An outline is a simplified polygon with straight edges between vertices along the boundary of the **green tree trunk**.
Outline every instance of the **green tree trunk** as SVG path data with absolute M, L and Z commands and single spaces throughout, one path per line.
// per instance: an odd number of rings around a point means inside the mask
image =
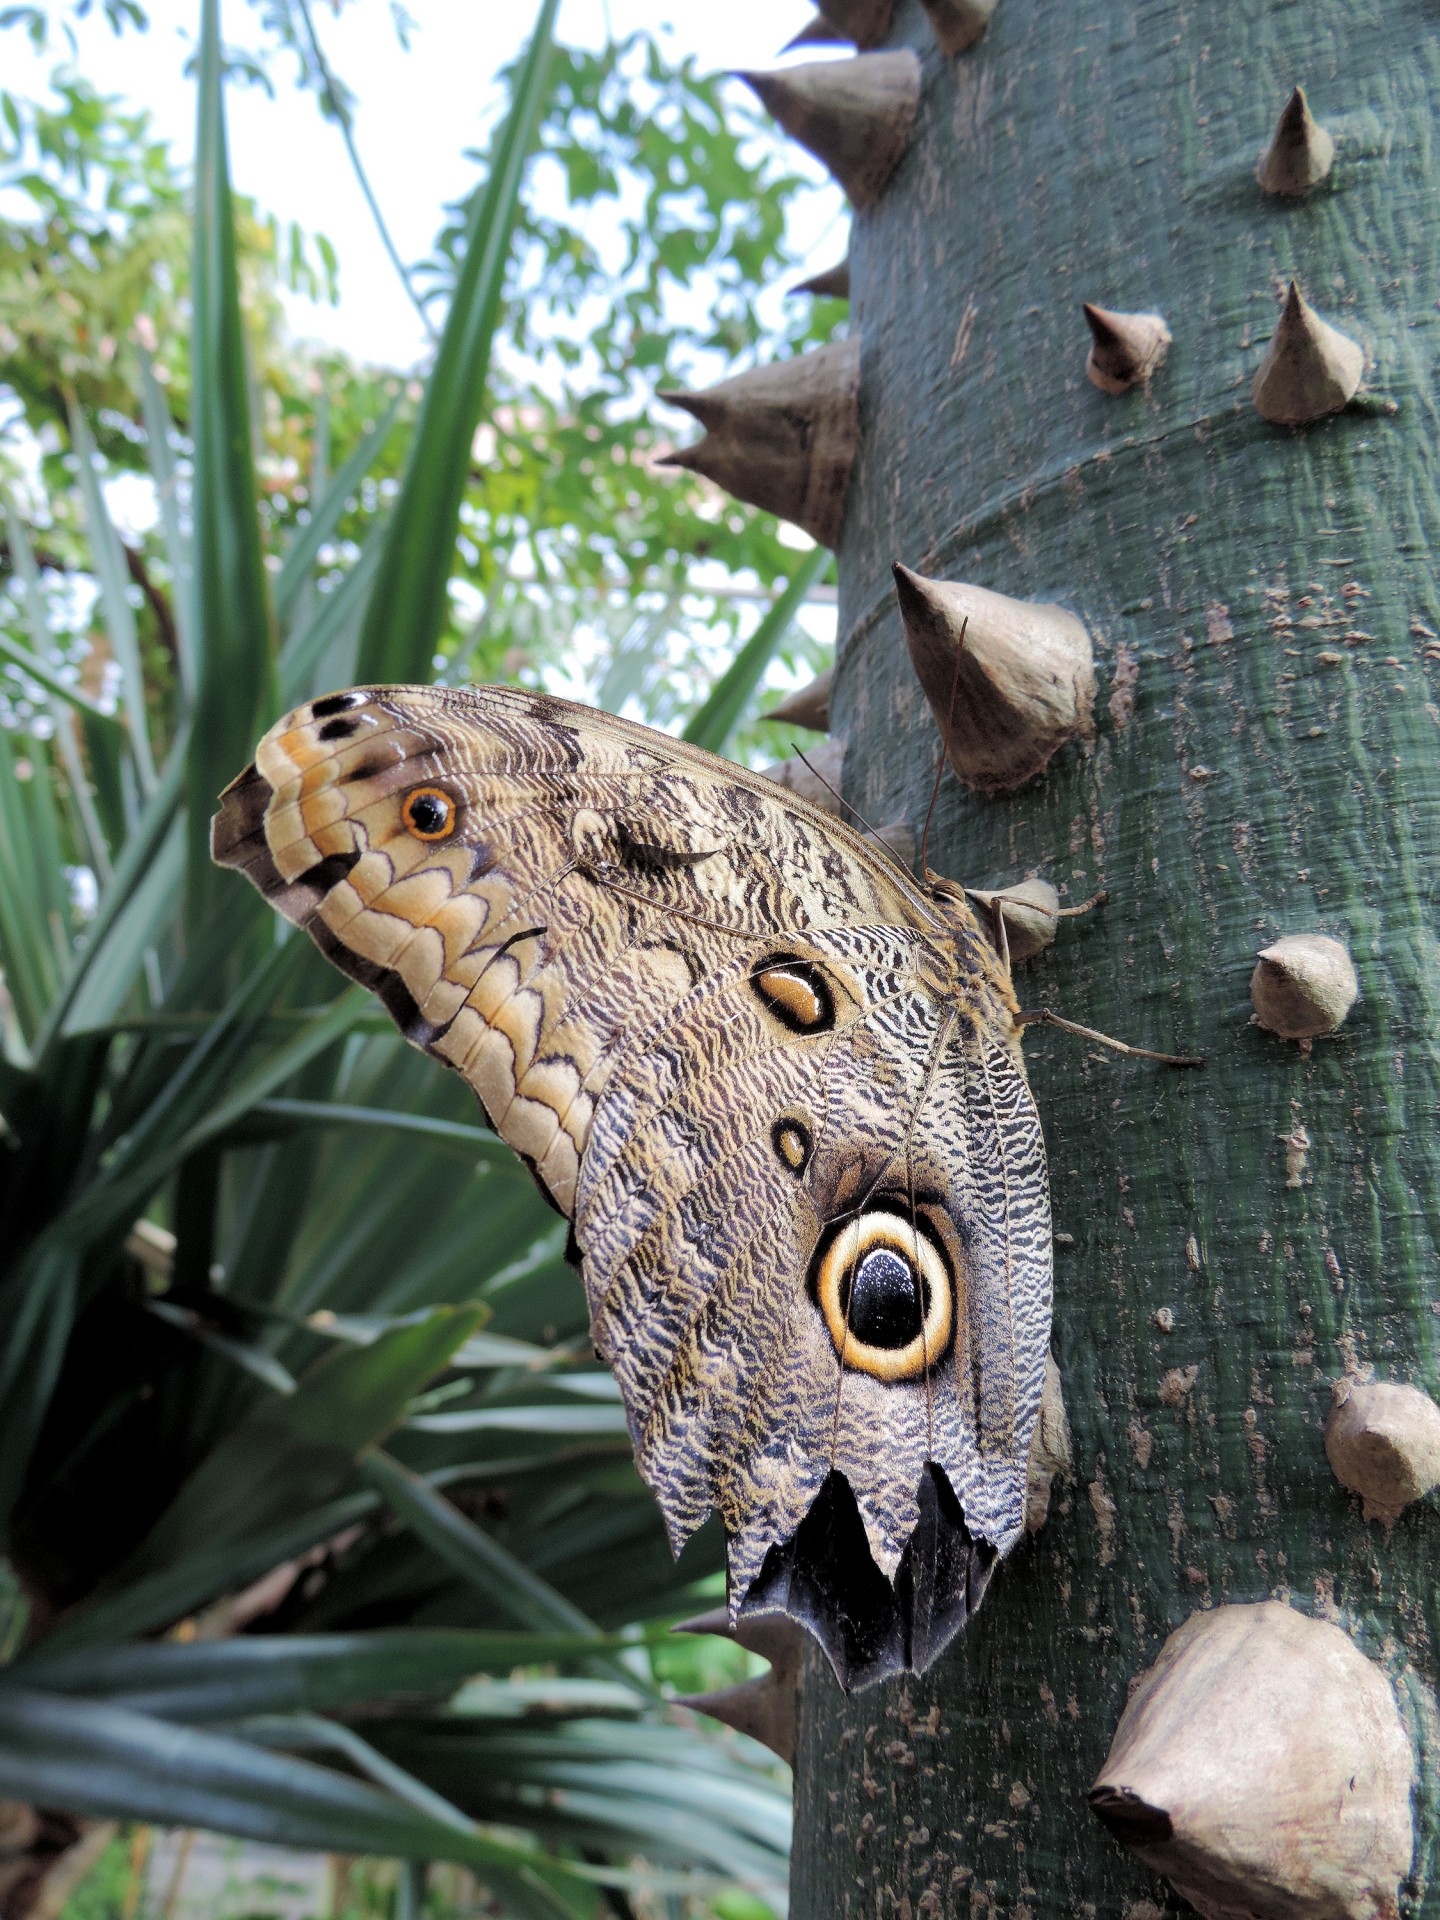
M 847 736 L 846 793 L 873 822 L 924 816 L 938 736 L 907 659 L 889 566 L 1073 608 L 1096 640 L 1099 732 L 1091 751 L 1069 748 L 1023 793 L 989 798 L 944 782 L 930 863 L 968 885 L 996 885 L 1038 869 L 1075 902 L 1104 885 L 1111 899 L 1016 975 L 1019 996 L 1143 1045 L 1205 1051 L 1207 1071 L 1181 1076 L 1040 1030 L 1026 1048 L 1051 1160 L 1057 1237 L 1054 1339 L 1074 1441 L 1075 1472 L 1041 1532 L 1002 1567 L 977 1621 L 931 1673 L 846 1699 L 808 1649 L 799 1728 L 794 1909 L 797 1920 L 939 1914 L 1042 1919 L 1186 1909 L 1091 1816 L 1086 1799 L 1135 1678 L 1194 1609 L 1272 1596 L 1345 1625 L 1411 1704 L 1436 1679 L 1438 1513 L 1420 1501 L 1387 1533 L 1331 1475 L 1321 1439 L 1334 1381 L 1359 1368 L 1437 1391 L 1440 982 L 1434 898 L 1440 871 L 1440 605 L 1430 559 L 1440 533 L 1434 362 L 1440 327 L 1440 41 L 1432 9 L 1322 0 L 1181 8 L 1154 0 L 1002 0 L 984 40 L 949 63 L 938 55 L 917 0 L 901 0 L 889 42 L 921 51 L 925 86 L 914 142 L 877 206 L 854 223 L 852 321 L 863 341 L 862 432 L 842 545 L 835 731 Z M 1366 381 L 1349 409 L 1301 432 L 1267 426 L 1250 405 L 1250 383 L 1293 275 L 1319 312 L 1366 347 Z M 1362 995 L 1344 1030 L 1307 1054 L 1251 1024 L 1248 982 L 1260 946 L 1311 929 L 1338 935 L 1354 953 Z M 1111 398 L 1088 382 L 1082 302 L 1165 314 L 1175 341 L 1150 387 Z M 1256 186 L 1255 163 L 1297 82 L 1338 145 L 1334 173 L 1306 199 L 1271 199 Z M 1422 1785 L 1408 1913 L 1440 1914 L 1424 1872 L 1437 1817 Z

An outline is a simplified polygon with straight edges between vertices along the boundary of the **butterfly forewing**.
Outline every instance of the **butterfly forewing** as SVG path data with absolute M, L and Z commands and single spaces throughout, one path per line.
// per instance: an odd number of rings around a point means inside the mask
M 372 688 L 326 697 L 280 721 L 225 798 L 213 832 L 216 859 L 241 869 L 343 969 L 376 990 L 408 1037 L 466 1076 L 498 1130 L 573 1224 L 597 1347 L 617 1372 L 641 1470 L 658 1495 L 676 1546 L 715 1508 L 727 1527 L 732 1606 L 783 1607 L 816 1631 L 847 1684 L 932 1656 L 959 1627 L 1023 1522 L 1025 1465 L 1048 1349 L 1050 1248 L 1043 1147 L 1019 1057 L 1009 983 L 962 905 L 940 913 L 917 886 L 845 828 L 756 776 L 637 726 L 520 689 Z

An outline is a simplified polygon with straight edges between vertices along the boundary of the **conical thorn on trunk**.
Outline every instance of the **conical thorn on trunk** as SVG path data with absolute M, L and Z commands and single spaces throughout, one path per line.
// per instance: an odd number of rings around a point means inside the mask
M 1345 407 L 1359 388 L 1366 360 L 1362 346 L 1317 316 L 1292 280 L 1277 328 L 1252 382 L 1252 402 L 1263 417 L 1274 424 L 1297 426 L 1316 421 Z
M 852 43 L 862 50 L 877 46 L 888 34 L 893 19 L 895 0 L 821 0 L 816 17 L 785 47 L 784 52 L 803 44 Z
M 999 0 L 922 0 L 934 36 L 943 54 L 949 57 L 967 49 L 985 33 Z
M 830 722 L 830 701 L 834 670 L 832 666 L 826 669 L 807 685 L 792 692 L 778 705 L 762 717 L 769 721 L 798 725 L 821 732 L 828 732 Z
M 1256 171 L 1257 182 L 1267 194 L 1295 198 L 1307 193 L 1324 180 L 1332 168 L 1335 149 L 1332 137 L 1312 116 L 1303 89 L 1296 87 L 1281 114 L 1269 145 L 1260 156 Z
M 786 70 L 738 73 L 782 127 L 825 165 L 858 209 L 873 206 L 908 146 L 920 99 L 920 60 L 908 49 L 858 54 L 854 59 L 807 63 Z
M 834 547 L 839 538 L 858 435 L 860 342 L 848 338 L 741 374 L 696 393 L 662 393 L 657 397 L 690 413 L 706 428 L 706 436 L 693 446 L 674 451 L 658 462 L 695 471 L 740 499 L 795 523 L 823 545 Z
M 850 37 L 834 24 L 821 12 L 816 12 L 812 17 L 780 50 L 782 55 L 808 45 L 845 45 Z
M 896 563 L 893 572 L 910 658 L 941 732 L 952 767 L 965 785 L 993 793 L 1017 788 L 1037 776 L 1066 742 L 1093 734 L 1094 672 L 1091 639 L 1081 620 L 1061 606 L 1021 601 L 974 585 L 930 580 Z
M 1271 1600 L 1199 1611 L 1168 1637 L 1155 1664 L 1133 1684 L 1106 1761 L 1089 1797 L 1092 1809 L 1108 1830 L 1210 1920 L 1249 1914 L 1287 1920 L 1382 1920 L 1399 1914 L 1399 1885 L 1410 1872 L 1415 1839 L 1412 1809 L 1416 1762 L 1391 1682 L 1341 1627 Z
M 1251 979 L 1251 998 L 1258 1024 L 1283 1038 L 1308 1043 L 1312 1038 L 1338 1031 L 1358 996 L 1359 984 L 1350 952 L 1342 942 L 1321 932 L 1285 936 L 1261 951 Z
M 1334 1382 L 1332 1407 L 1324 1431 L 1325 1452 L 1338 1481 L 1362 1497 L 1364 1518 L 1392 1527 L 1405 1508 L 1440 1485 L 1440 1409 L 1429 1395 L 1414 1385 L 1345 1378 Z
M 850 295 L 850 259 L 848 253 L 841 261 L 789 289 L 792 295 L 806 293 L 816 296 L 848 299 Z
M 678 1703 L 715 1718 L 761 1742 L 788 1764 L 793 1763 L 803 1634 L 799 1626 L 781 1615 L 757 1617 L 732 1625 L 725 1608 L 677 1624 L 676 1632 L 725 1636 L 770 1662 L 769 1672 L 741 1684 L 699 1695 L 679 1696 Z
M 1161 315 L 1154 312 L 1120 312 L 1084 302 L 1083 310 L 1092 338 L 1085 370 L 1092 383 L 1106 393 L 1117 394 L 1148 382 L 1166 356 L 1173 335 Z
M 996 914 L 1003 920 L 1004 948 L 1012 966 L 1023 962 L 1053 944 L 1058 933 L 1061 902 L 1058 890 L 1049 881 L 1033 876 L 1003 888 L 992 890 L 967 888 L 968 897 L 988 910 L 981 917 L 987 933 L 999 945 L 999 931 L 995 926 Z
M 1047 1352 L 1041 1405 L 1028 1460 L 1025 1526 L 1028 1532 L 1037 1532 L 1048 1518 L 1051 1491 L 1056 1477 L 1068 1477 L 1073 1470 L 1073 1448 L 1064 1402 L 1062 1376 L 1052 1355 Z

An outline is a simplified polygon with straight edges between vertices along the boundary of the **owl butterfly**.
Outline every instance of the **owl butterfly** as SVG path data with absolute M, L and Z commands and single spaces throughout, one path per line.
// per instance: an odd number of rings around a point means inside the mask
M 619 1380 L 639 1470 L 658 1498 L 675 1551 L 714 1509 L 724 1521 L 731 1617 L 783 1611 L 815 1633 L 847 1688 L 931 1663 L 980 1603 L 996 1561 L 1022 1533 L 1027 1457 L 1041 1395 L 1050 1324 L 1051 1234 L 1043 1139 L 1020 1059 L 1018 1011 L 1007 972 L 954 885 L 916 881 L 858 835 L 766 779 L 640 726 L 523 689 L 373 687 L 313 700 L 276 724 L 225 796 L 212 830 L 214 859 L 240 870 L 343 971 L 376 991 L 407 1038 L 460 1073 L 563 1216 L 588 1297 L 593 1343 Z

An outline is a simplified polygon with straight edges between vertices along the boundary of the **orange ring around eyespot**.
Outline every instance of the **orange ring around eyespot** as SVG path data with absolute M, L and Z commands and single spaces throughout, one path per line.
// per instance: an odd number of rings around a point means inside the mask
M 433 842 L 447 837 L 453 829 L 457 811 L 455 803 L 449 794 L 437 787 L 425 786 L 416 789 L 407 795 L 401 810 L 403 823 L 412 836 L 422 841 Z M 416 823 L 413 812 L 417 803 L 426 800 L 439 802 L 444 811 L 443 824 L 428 830 Z
M 815 1279 L 816 1297 L 842 1365 L 889 1383 L 917 1378 L 938 1361 L 950 1342 L 954 1316 L 954 1289 L 948 1261 L 924 1226 L 908 1217 L 888 1210 L 871 1212 L 845 1225 L 824 1250 Z M 918 1264 L 929 1289 L 929 1306 L 920 1332 L 902 1348 L 882 1348 L 860 1340 L 847 1326 L 841 1298 L 841 1281 L 878 1245 L 888 1248 L 913 1268 Z

